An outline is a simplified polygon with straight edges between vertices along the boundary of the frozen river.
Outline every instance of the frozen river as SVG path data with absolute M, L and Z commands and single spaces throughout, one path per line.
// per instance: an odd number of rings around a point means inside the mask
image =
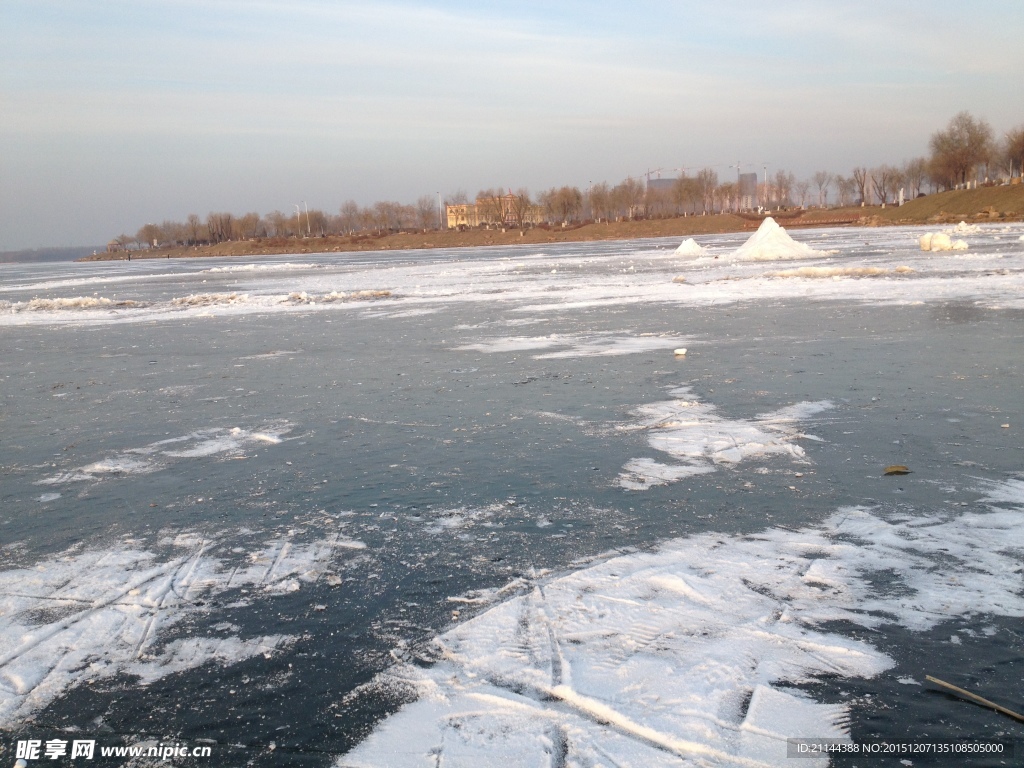
M 837 229 L 795 233 L 816 252 L 777 262 L 734 258 L 747 234 L 701 237 L 705 255 L 680 256 L 674 240 L 294 257 L 0 265 L 0 751 L 0 763 L 11 764 L 16 739 L 90 738 L 102 744 L 209 744 L 215 758 L 177 764 L 355 766 L 566 766 L 787 765 L 787 737 L 965 743 L 1024 740 L 1024 725 L 942 693 L 924 680 L 931 674 L 1017 710 L 1024 708 L 1024 569 L 1024 225 L 991 225 L 961 233 L 967 251 L 922 253 L 916 238 L 941 228 Z M 912 764 L 963 765 L 963 757 L 933 757 Z M 1012 764 L 1005 756 L 971 757 L 970 765 Z M 906 465 L 911 474 L 884 476 L 887 465 Z

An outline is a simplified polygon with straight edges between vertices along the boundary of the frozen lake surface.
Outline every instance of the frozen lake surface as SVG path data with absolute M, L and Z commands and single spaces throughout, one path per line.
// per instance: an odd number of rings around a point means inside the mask
M 675 239 L 522 247 L 237 259 L 0 265 L 0 473 L 0 726 L 12 738 L 95 737 L 103 742 L 212 744 L 217 765 L 460 766 L 787 765 L 787 737 L 923 741 L 1024 739 L 1024 726 L 925 685 L 931 674 L 1020 711 L 1024 604 L 1024 356 L 1024 225 L 988 225 L 964 234 L 967 251 L 921 252 L 917 238 L 932 228 L 838 229 L 792 233 L 806 248 L 798 259 L 767 261 L 734 256 L 747 234 L 697 237 L 707 255 L 679 255 Z M 907 465 L 910 475 L 882 475 L 892 464 Z

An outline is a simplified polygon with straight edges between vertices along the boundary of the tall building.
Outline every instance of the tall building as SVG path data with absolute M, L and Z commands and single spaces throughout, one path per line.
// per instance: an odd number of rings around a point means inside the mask
M 750 173 L 740 174 L 738 178 L 738 188 L 739 206 L 741 210 L 751 210 L 757 207 L 758 203 L 757 187 L 758 181 L 758 176 L 756 172 Z

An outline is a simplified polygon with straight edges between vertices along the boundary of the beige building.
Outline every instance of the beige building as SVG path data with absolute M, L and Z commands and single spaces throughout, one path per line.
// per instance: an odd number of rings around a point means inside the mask
M 474 203 L 446 205 L 447 228 L 473 228 L 483 226 L 497 226 L 513 228 L 518 226 L 521 217 L 523 224 L 535 225 L 543 222 L 543 208 L 538 205 L 528 204 L 524 210 L 520 210 L 521 202 L 516 196 L 512 194 L 498 197 L 479 199 Z

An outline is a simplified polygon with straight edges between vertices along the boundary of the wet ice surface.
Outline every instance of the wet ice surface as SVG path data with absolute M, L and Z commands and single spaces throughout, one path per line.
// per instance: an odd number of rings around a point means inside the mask
M 743 235 L 696 238 L 708 256 L 676 255 L 677 240 L 394 254 L 91 264 L 4 265 L 0 274 L 3 416 L 0 450 L 0 726 L 45 735 L 74 728 L 111 738 L 212 739 L 224 764 L 505 764 L 550 765 L 678 764 L 681 754 L 711 764 L 783 764 L 775 750 L 784 736 L 1022 737 L 1020 727 L 919 685 L 931 673 L 1019 710 L 1022 486 L 1020 424 L 1024 246 L 1019 225 L 963 233 L 967 252 L 921 253 L 916 239 L 928 229 L 795 232 L 794 238 L 829 254 L 780 264 L 732 260 Z M 880 476 L 894 462 L 912 467 L 907 477 Z

